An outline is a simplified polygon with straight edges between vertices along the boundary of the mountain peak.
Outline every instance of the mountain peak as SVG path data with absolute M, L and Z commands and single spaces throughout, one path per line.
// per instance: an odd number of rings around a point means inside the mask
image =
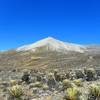
M 80 45 L 69 43 L 64 42 L 56 39 L 52 37 L 48 37 L 44 39 L 43 39 L 32 44 L 23 46 L 17 49 L 17 51 L 25 51 L 29 50 L 36 51 L 37 48 L 40 47 L 44 47 L 46 46 L 50 49 L 48 50 L 61 52 L 73 51 L 83 53 L 85 49 L 85 47 Z
M 49 42 L 56 41 L 58 40 L 52 37 L 49 37 L 45 38 L 39 41 L 44 41 Z
M 50 40 L 54 40 L 55 38 L 48 36 L 50 37 L 48 37 L 44 39 Z

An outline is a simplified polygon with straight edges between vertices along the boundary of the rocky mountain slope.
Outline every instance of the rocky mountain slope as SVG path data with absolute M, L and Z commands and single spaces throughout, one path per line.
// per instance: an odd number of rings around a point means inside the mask
M 36 51 L 38 48 L 43 47 L 47 47 L 44 49 L 51 51 L 65 52 L 69 51 L 73 51 L 82 53 L 87 49 L 83 46 L 79 45 L 65 42 L 63 42 L 59 40 L 57 40 L 51 37 L 47 37 L 49 38 L 46 38 L 35 43 L 28 45 L 17 48 L 17 51 L 28 51 L 26 50 Z
M 90 45 L 88 46 L 79 45 L 70 43 L 63 42 L 55 39 L 51 37 L 47 37 L 49 38 L 44 39 L 32 44 L 23 46 L 16 49 L 3 52 L 0 52 L 0 69 L 5 69 L 7 70 L 11 68 L 13 69 L 18 68 L 23 69 L 21 68 L 42 69 L 49 69 L 58 68 L 62 69 L 77 68 L 75 69 L 79 68 L 91 66 L 94 67 L 100 67 L 100 46 L 96 46 L 91 47 Z

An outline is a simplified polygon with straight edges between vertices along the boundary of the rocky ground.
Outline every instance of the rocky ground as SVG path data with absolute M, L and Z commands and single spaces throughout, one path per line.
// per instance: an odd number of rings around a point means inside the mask
M 83 70 L 79 71 L 81 72 L 80 74 L 75 71 L 70 70 L 69 72 L 65 72 L 63 71 L 60 73 L 61 72 L 56 69 L 51 72 L 45 71 L 43 72 L 35 70 L 25 70 L 27 69 L 21 70 L 15 70 L 17 69 L 13 70 L 6 71 L 1 70 L 0 73 L 0 100 L 68 100 L 63 98 L 67 95 L 66 94 L 64 90 L 64 85 L 63 81 L 67 79 L 68 80 L 69 80 L 71 84 L 79 90 L 82 95 L 82 99 L 68 99 L 71 100 L 100 100 L 100 98 L 96 99 L 87 99 L 89 94 L 88 88 L 90 84 L 100 84 L 100 80 L 99 75 L 98 77 L 96 72 L 94 76 L 94 70 L 89 70 L 92 75 L 88 74 L 90 75 L 85 74 Z M 12 88 L 14 84 L 15 86 L 16 84 L 20 85 L 22 89 L 21 99 L 12 98 L 11 94 L 9 92 L 9 88 Z M 74 84 L 74 80 L 78 80 L 79 79 L 82 81 L 78 84 Z M 83 73 L 84 76 L 82 78 L 82 73 Z M 10 97 L 11 95 L 11 99 Z

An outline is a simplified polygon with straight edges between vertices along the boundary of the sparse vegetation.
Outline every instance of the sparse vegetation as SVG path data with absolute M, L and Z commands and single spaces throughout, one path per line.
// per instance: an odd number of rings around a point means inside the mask
M 67 90 L 65 89 L 72 87 L 71 81 L 67 79 L 63 80 L 63 90 Z
M 20 53 L 15 52 L 11 52 L 0 56 L 1 67 L 2 65 L 5 68 L 0 70 L 0 77 L 1 75 L 0 81 L 0 99 L 5 98 L 1 100 L 14 100 L 18 99 L 27 100 L 73 100 L 99 100 L 100 96 L 100 76 L 97 77 L 96 69 L 93 67 L 95 66 L 99 67 L 100 62 L 100 58 L 98 57 L 99 58 L 94 57 L 93 61 L 91 63 L 87 62 L 88 58 L 88 55 L 81 54 L 77 53 L 73 53 L 65 55 L 66 54 L 60 54 L 56 52 L 48 52 L 47 54 L 42 52 L 43 53 L 39 52 L 34 53 L 30 52 L 18 52 Z M 84 69 L 85 65 L 87 67 Z M 10 70 L 8 69 L 13 68 Z M 4 96 L 1 95 L 2 93 Z
M 80 93 L 76 88 L 72 87 L 73 88 L 69 88 L 66 90 L 66 94 L 65 99 L 68 100 L 81 100 L 79 99 L 80 97 Z
M 82 86 L 82 79 L 77 79 L 73 80 L 74 84 L 78 86 Z
M 54 70 L 51 72 L 44 72 L 46 71 L 41 72 L 36 70 L 23 70 L 19 72 L 20 74 L 18 77 L 14 78 L 12 78 L 9 82 L 5 80 L 0 80 L 0 92 L 6 94 L 4 95 L 9 95 L 7 100 L 30 100 L 34 99 L 39 100 L 74 100 L 99 100 L 100 96 L 100 80 L 99 78 L 95 80 L 96 79 L 94 79 L 97 73 L 96 73 L 94 69 L 90 68 L 86 69 L 82 72 L 84 75 L 82 79 L 82 77 L 80 78 L 75 77 L 72 79 L 73 78 L 69 78 L 66 76 L 66 72 L 59 72 L 58 70 Z M 70 71 L 69 77 L 73 77 L 71 76 L 70 76 L 73 71 L 74 70 L 70 70 Z M 57 78 L 59 78 L 55 75 L 59 75 L 60 79 L 58 82 Z M 19 73 L 14 71 L 13 71 L 9 73 L 17 73 L 16 75 Z M 91 73 L 93 77 L 90 77 L 90 73 Z M 79 73 L 78 75 L 80 76 Z M 86 79 L 88 78 L 89 80 Z M 11 77 L 13 77 L 12 75 Z M 8 89 L 8 93 L 7 91 Z M 39 78 L 40 77 L 42 78 Z M 21 85 L 18 85 L 19 84 Z
M 13 86 L 12 87 L 8 89 L 9 95 L 10 95 L 12 100 L 14 99 L 19 100 L 23 100 L 21 98 L 23 91 L 21 86 L 17 85 Z
M 100 84 L 96 85 L 98 84 L 93 84 L 89 85 L 89 98 L 88 96 L 89 100 L 91 100 L 92 97 L 94 100 L 99 100 L 100 98 Z

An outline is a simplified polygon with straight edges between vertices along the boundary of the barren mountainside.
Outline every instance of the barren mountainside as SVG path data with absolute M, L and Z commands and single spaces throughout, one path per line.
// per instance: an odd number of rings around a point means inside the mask
M 76 44 L 63 42 L 55 39 L 51 37 L 48 37 L 48 38 L 41 40 L 35 43 L 23 46 L 16 49 L 3 52 L 0 53 L 0 69 L 19 68 L 28 68 L 45 69 L 58 68 L 63 69 L 76 68 L 74 69 L 85 67 L 90 67 L 90 66 L 98 68 L 100 67 L 100 46 L 88 46 L 78 45 Z

